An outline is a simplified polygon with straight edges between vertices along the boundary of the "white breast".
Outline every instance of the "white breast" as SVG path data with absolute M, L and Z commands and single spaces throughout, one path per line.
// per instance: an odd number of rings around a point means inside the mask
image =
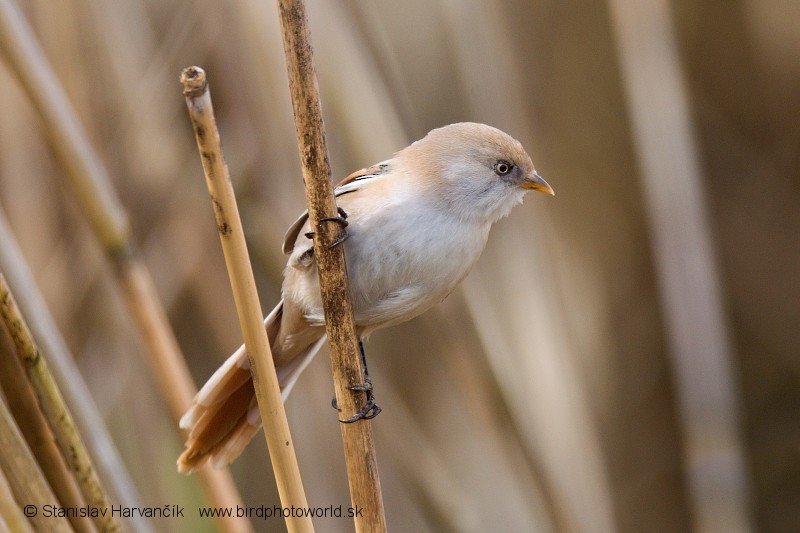
M 344 245 L 356 324 L 371 330 L 407 320 L 423 312 L 446 297 L 468 272 L 483 250 L 489 231 L 489 225 L 460 221 L 442 212 L 433 202 L 423 203 L 403 181 L 390 183 L 391 188 L 379 197 L 386 199 L 380 206 L 365 195 L 354 193 L 341 196 L 337 202 L 348 213 L 348 238 Z M 295 278 L 294 296 L 303 306 L 309 319 L 315 322 L 323 322 L 316 268 L 309 268 Z M 293 258 L 303 253 L 296 248 Z M 284 286 L 284 299 L 288 296 Z

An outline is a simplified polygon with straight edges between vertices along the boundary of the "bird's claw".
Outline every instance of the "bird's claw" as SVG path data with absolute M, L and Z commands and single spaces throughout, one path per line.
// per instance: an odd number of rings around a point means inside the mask
M 321 222 L 324 221 L 333 221 L 341 224 L 343 228 L 348 226 L 349 222 L 347 221 L 348 215 L 341 207 L 337 207 L 338 216 L 330 217 L 324 217 L 318 220 Z
M 338 238 L 332 243 L 328 247 L 330 250 L 344 242 L 350 236 L 346 230 L 349 223 L 347 220 L 347 214 L 341 207 L 337 207 L 338 216 L 330 217 L 326 217 L 319 219 L 319 222 L 324 222 L 328 221 L 340 224 L 342 229 Z M 316 232 L 311 231 L 304 234 L 305 238 L 312 239 Z
M 383 409 L 375 403 L 373 398 L 368 398 L 368 399 L 364 406 L 355 414 L 351 417 L 343 420 L 339 418 L 339 422 L 347 424 L 355 422 L 362 419 L 366 420 L 370 420 L 376 417 Z
M 337 207 L 338 216 L 321 218 L 320 222 L 328 221 L 337 223 L 341 225 L 341 231 L 339 237 L 332 243 L 328 247 L 330 250 L 344 242 L 349 236 L 349 235 L 346 229 L 349 224 L 347 220 L 347 214 L 341 207 Z
M 361 419 L 370 420 L 376 417 L 383 409 L 375 403 L 372 384 L 368 376 L 367 376 L 364 383 L 358 385 L 348 386 L 347 389 L 351 391 L 362 392 L 366 392 L 367 400 L 360 410 L 351 417 L 343 420 L 339 419 L 340 423 L 352 423 Z M 332 399 L 332 405 L 337 411 L 341 411 L 335 397 Z
M 349 235 L 346 229 L 342 229 L 339 236 L 334 242 L 327 246 L 330 249 L 334 248 L 344 242 L 349 236 Z
M 363 383 L 346 387 L 350 391 L 366 393 L 366 402 L 359 411 L 349 418 L 343 420 L 339 419 L 340 423 L 352 423 L 362 419 L 366 420 L 370 420 L 376 417 L 383 409 L 375 403 L 372 383 L 368 373 L 365 353 L 362 341 L 359 339 L 359 347 L 362 364 L 363 365 L 364 379 Z M 331 402 L 332 407 L 338 411 L 340 411 L 335 395 Z

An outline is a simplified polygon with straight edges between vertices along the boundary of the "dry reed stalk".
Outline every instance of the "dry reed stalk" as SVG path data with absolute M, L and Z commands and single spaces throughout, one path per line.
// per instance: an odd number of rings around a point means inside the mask
M 28 318 L 28 324 L 41 349 L 47 354 L 51 369 L 67 404 L 71 406 L 77 427 L 84 437 L 91 456 L 95 458 L 95 465 L 100 476 L 105 482 L 113 500 L 124 502 L 129 506 L 142 507 L 141 500 L 109 434 L 98 409 L 81 374 L 42 297 L 19 247 L 10 230 L 2 209 L 0 209 L 0 270 L 7 278 L 9 285 L 14 287 L 22 313 Z M 143 533 L 153 531 L 149 522 L 144 517 L 134 516 L 129 519 L 131 529 Z
M 634 137 L 650 224 L 653 251 L 675 375 L 680 417 L 684 436 L 683 449 L 690 504 L 693 512 L 694 529 L 700 533 L 714 531 L 741 532 L 754 531 L 744 444 L 740 432 L 736 381 L 733 370 L 733 352 L 720 293 L 714 246 L 703 192 L 702 173 L 693 135 L 690 115 L 668 3 L 664 0 L 613 0 L 610 4 Z
M 3 472 L 2 468 L 0 468 L 0 531 L 9 531 L 12 533 L 33 533 L 33 530 L 27 518 L 23 513 L 23 510 L 14 498 L 11 488 Z
M 320 223 L 321 219 L 338 216 L 330 179 L 331 174 L 323 127 L 321 107 L 305 9 L 304 0 L 278 0 L 282 31 L 299 148 L 311 227 L 315 233 L 314 244 L 314 256 L 318 269 L 329 344 L 336 399 L 344 417 L 349 417 L 360 410 L 364 394 L 347 389 L 363 382 L 364 376 L 355 329 L 343 247 L 330 245 L 336 241 L 340 227 L 335 224 Z M 364 515 L 355 517 L 356 531 L 387 531 L 371 425 L 369 420 L 362 419 L 352 424 L 340 424 L 353 506 L 364 510 Z
M 150 274 L 135 249 L 126 215 L 116 195 L 106 170 L 90 144 L 75 113 L 30 28 L 11 0 L 0 0 L 0 47 L 43 120 L 54 150 L 68 174 L 70 184 L 92 228 L 114 265 L 118 281 L 126 297 L 125 301 L 146 344 L 150 365 L 176 424 L 189 407 L 196 392 L 192 378 L 170 326 L 165 312 L 157 297 Z M 229 472 L 205 467 L 198 471 L 207 496 L 213 505 L 221 507 L 234 507 L 242 502 Z M 220 522 L 227 531 L 252 531 L 248 521 L 221 517 Z
M 19 505 L 16 501 L 6 478 L 0 467 L 0 531 L 8 531 L 12 533 L 34 533 L 32 527 Z
M 57 501 L 18 429 L 2 397 L 0 397 L 0 447 L 3 451 L 0 455 L 0 468 L 14 496 L 13 506 L 18 510 L 21 506 L 35 506 L 36 512 L 29 518 L 36 531 L 50 531 L 58 533 L 64 532 L 68 533 L 72 531 L 66 519 L 61 517 L 43 517 L 42 507 L 47 504 L 52 504 Z M 3 517 L 18 519 L 17 513 L 6 514 L 4 509 Z M 29 507 L 23 508 L 31 514 Z
M 15 353 L 15 348 L 5 328 L 0 328 L 0 382 L 0 386 L 20 431 L 59 503 L 63 507 L 83 507 L 85 502 L 63 455 L 60 451 L 27 378 L 18 358 L 11 355 Z M 81 533 L 91 533 L 95 531 L 93 524 L 88 516 L 68 516 L 68 520 L 75 531 Z
M 227 166 L 224 159 L 205 72 L 200 67 L 188 67 L 182 72 L 181 81 L 202 162 L 239 319 L 250 363 L 258 405 L 280 498 L 283 507 L 307 508 L 308 506 L 284 407 L 267 334 L 263 324 L 262 312 L 242 226 Z M 310 516 L 296 516 L 292 513 L 284 517 L 289 532 L 314 531 Z
M 0 470 L 0 531 L 8 531 L 12 533 L 34 533 L 32 527 L 19 505 L 14 498 L 13 494 L 1 468 Z
M 110 509 L 111 505 L 86 448 L 75 426 L 73 419 L 49 370 L 45 359 L 32 337 L 30 331 L 21 314 L 7 284 L 4 276 L 0 273 L 0 314 L 15 346 L 16 353 L 26 373 L 63 455 L 70 467 L 87 504 L 99 509 Z M 122 531 L 123 529 L 112 513 L 99 513 L 94 522 L 101 531 Z

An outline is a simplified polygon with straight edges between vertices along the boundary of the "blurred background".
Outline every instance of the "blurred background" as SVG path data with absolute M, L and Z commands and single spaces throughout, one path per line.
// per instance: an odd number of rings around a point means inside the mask
M 435 309 L 404 325 L 373 334 L 366 346 L 382 415 L 373 421 L 387 518 L 391 531 L 800 531 L 800 94 L 800 4 L 791 0 L 661 1 L 610 0 L 309 2 L 308 8 L 334 178 L 391 156 L 432 128 L 458 121 L 486 122 L 520 139 L 557 196 L 532 195 L 494 228 L 485 254 L 461 288 Z M 266 313 L 279 298 L 283 233 L 305 206 L 275 1 L 99 1 L 18 2 L 111 178 L 198 387 L 242 341 L 201 168 L 178 79 L 182 67 L 199 64 L 206 71 Z M 206 503 L 195 477 L 181 476 L 174 466 L 183 441 L 167 411 L 113 272 L 69 187 L 39 115 L 7 61 L 0 59 L 0 206 L 145 505 L 184 504 L 187 519 L 152 521 L 156 531 L 212 531 L 215 525 L 192 510 Z M 286 405 L 310 505 L 350 505 L 339 428 L 329 402 L 334 392 L 325 350 L 302 376 Z M 272 506 L 279 502 L 263 437 L 258 436 L 231 469 L 245 504 Z M 349 518 L 316 520 L 318 531 L 352 531 Z M 282 520 L 254 521 L 258 531 L 284 531 Z

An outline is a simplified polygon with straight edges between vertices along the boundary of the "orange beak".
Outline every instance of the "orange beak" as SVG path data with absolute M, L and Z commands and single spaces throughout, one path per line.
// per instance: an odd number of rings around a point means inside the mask
M 527 178 L 521 182 L 521 186 L 525 189 L 530 189 L 549 194 L 549 195 L 553 196 L 555 195 L 554 191 L 550 185 L 540 176 L 534 172 L 533 177 Z

